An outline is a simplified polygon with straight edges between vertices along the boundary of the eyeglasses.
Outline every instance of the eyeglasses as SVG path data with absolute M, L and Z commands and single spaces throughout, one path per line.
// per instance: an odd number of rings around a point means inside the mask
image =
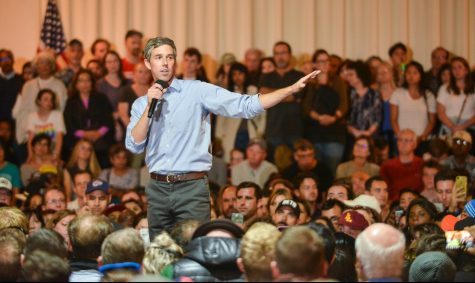
M 46 203 L 51 204 L 57 205 L 55 204 L 61 204 L 65 203 L 65 199 L 55 199 L 51 200 L 46 201 L 48 202 Z
M 454 138 L 454 143 L 458 145 L 468 146 L 470 143 L 468 141 L 456 138 L 455 140 Z
M 367 149 L 370 147 L 366 144 L 360 144 L 356 143 L 355 146 L 361 149 Z
M 401 138 L 397 139 L 398 142 L 405 143 L 410 143 L 414 142 L 414 139 L 410 139 L 408 138 L 406 139 Z

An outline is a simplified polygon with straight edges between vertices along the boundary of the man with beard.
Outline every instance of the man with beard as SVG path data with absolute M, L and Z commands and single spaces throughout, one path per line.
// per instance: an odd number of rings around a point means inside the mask
M 280 202 L 276 209 L 276 211 L 272 219 L 273 223 L 280 229 L 285 228 L 290 226 L 294 226 L 298 224 L 300 213 L 300 209 L 298 205 L 295 201 L 286 199 Z
M 292 95 L 287 97 L 277 105 L 267 111 L 266 139 L 271 146 L 270 155 L 272 161 L 274 159 L 273 152 L 279 145 L 287 145 L 290 149 L 297 138 L 302 136 L 302 124 L 300 110 L 300 105 L 302 93 L 298 92 Z M 259 92 L 264 94 L 294 83 L 305 75 L 301 72 L 295 70 L 291 64 L 292 54 L 291 46 L 286 42 L 281 41 L 274 44 L 273 57 L 277 66 L 276 71 L 262 76 L 259 83 L 260 87 Z
M 290 167 L 283 171 L 282 175 L 285 179 L 290 180 L 294 180 L 299 173 L 306 172 L 311 172 L 318 177 L 319 184 L 319 188 L 322 192 L 326 192 L 331 185 L 333 181 L 333 175 L 331 171 L 325 165 L 315 158 L 315 149 L 311 142 L 305 139 L 300 139 L 295 142 L 294 147 L 294 152 L 293 156 L 295 161 Z
M 143 35 L 141 32 L 134 30 L 129 30 L 126 34 L 125 38 L 126 56 L 122 60 L 123 73 L 125 78 L 129 79 L 133 79 L 133 74 L 135 67 L 135 65 L 142 61 L 143 61 L 142 50 L 143 49 L 142 45 Z
M 232 213 L 236 213 L 236 209 L 234 205 L 236 201 L 236 187 L 231 185 L 227 185 L 220 190 L 218 198 L 218 202 L 220 214 L 220 218 L 222 218 L 231 219 Z

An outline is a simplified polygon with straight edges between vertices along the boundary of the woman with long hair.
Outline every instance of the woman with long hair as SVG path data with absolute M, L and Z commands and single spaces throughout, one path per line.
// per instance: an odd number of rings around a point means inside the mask
M 88 70 L 80 70 L 76 75 L 73 81 L 73 95 L 68 99 L 64 115 L 67 132 L 65 140 L 66 148 L 70 151 L 78 140 L 84 138 L 90 140 L 93 144 L 100 163 L 102 167 L 108 167 L 109 163 L 108 156 L 109 147 L 114 143 L 114 124 L 112 114 L 113 110 L 107 98 L 104 94 L 95 92 L 93 74 Z
M 85 170 L 91 173 L 94 178 L 100 176 L 101 168 L 97 160 L 96 155 L 94 151 L 93 145 L 91 141 L 84 139 L 82 139 L 77 142 L 72 151 L 71 156 L 67 164 L 63 173 L 64 186 L 67 200 L 70 201 L 72 200 L 72 188 L 73 178 L 76 172 L 80 171 Z
M 450 61 L 451 69 L 451 77 L 449 83 L 440 87 L 437 97 L 437 114 L 442 123 L 441 135 L 453 135 L 456 131 L 465 130 L 470 131 L 473 139 L 475 134 L 471 133 L 475 130 L 475 84 L 472 79 L 470 73 L 470 67 L 466 59 L 459 57 L 455 57 Z
M 395 134 L 397 137 L 402 129 L 411 129 L 416 133 L 420 147 L 418 153 L 422 154 L 427 141 L 435 126 L 436 120 L 436 103 L 434 95 L 428 90 L 424 81 L 424 70 L 422 65 L 416 61 L 412 61 L 406 65 L 406 70 L 404 74 L 404 81 L 401 88 L 397 89 L 392 96 L 390 101 L 391 105 L 391 124 Z

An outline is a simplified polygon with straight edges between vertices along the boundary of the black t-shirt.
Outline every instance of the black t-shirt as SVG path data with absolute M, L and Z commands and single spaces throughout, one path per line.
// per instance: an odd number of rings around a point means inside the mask
M 284 138 L 288 136 L 302 136 L 303 129 L 302 124 L 301 109 L 300 105 L 302 94 L 298 93 L 294 95 L 297 101 L 291 102 L 282 102 L 267 110 L 266 134 L 266 138 Z M 275 71 L 261 76 L 259 86 L 269 88 L 274 90 L 290 86 L 304 76 L 303 72 L 292 70 L 281 76 Z
M 132 107 L 132 105 L 137 98 L 138 98 L 134 90 L 133 90 L 131 85 L 127 85 L 127 86 L 122 87 L 120 91 L 120 101 L 118 102 L 125 102 L 129 104 L 129 110 L 128 112 L 130 117 L 130 110 Z
M 322 192 L 326 192 L 331 185 L 333 181 L 333 175 L 329 168 L 319 161 L 317 164 L 310 172 L 316 175 L 318 179 L 319 183 L 318 188 L 320 193 Z M 306 172 L 301 170 L 295 161 L 291 166 L 282 172 L 282 176 L 286 179 L 293 182 L 299 173 Z
M 23 80 L 21 76 L 16 73 L 13 78 L 8 80 L 0 76 L 0 120 L 12 120 L 12 110 L 15 103 L 18 95 L 21 91 L 22 86 L 23 84 Z
M 325 142 L 338 142 L 343 143 L 345 135 L 345 128 L 339 119 L 334 123 L 328 126 L 324 126 L 307 116 L 305 119 L 305 135 L 312 143 Z M 326 115 L 335 116 L 340 104 L 340 99 L 338 93 L 329 86 L 323 85 L 315 88 L 308 94 L 313 96 L 311 99 L 311 109 L 322 115 Z

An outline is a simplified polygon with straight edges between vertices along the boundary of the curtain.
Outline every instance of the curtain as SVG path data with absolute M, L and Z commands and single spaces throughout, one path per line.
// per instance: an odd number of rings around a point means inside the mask
M 204 54 L 204 64 L 210 77 L 214 76 L 221 55 L 226 52 L 234 53 L 239 60 L 243 59 L 245 49 L 252 47 L 260 48 L 267 55 L 272 55 L 272 45 L 279 40 L 285 40 L 291 44 L 297 62 L 309 58 L 315 49 L 322 48 L 346 58 L 365 59 L 372 55 L 378 55 L 384 59 L 388 59 L 387 49 L 394 43 L 400 41 L 408 45 L 414 59 L 422 63 L 426 68 L 430 68 L 430 53 L 436 46 L 444 46 L 453 53 L 467 58 L 473 66 L 475 59 L 475 0 L 289 0 L 57 0 L 67 39 L 79 38 L 86 47 L 85 61 L 90 58 L 89 46 L 99 36 L 112 42 L 114 47 L 120 54 L 124 54 L 124 35 L 129 28 L 142 31 L 147 39 L 158 35 L 172 37 L 177 45 L 180 61 L 185 47 L 195 46 Z M 15 67 L 19 69 L 23 63 L 35 55 L 47 0 L 2 0 L 0 9 L 1 27 L 0 47 L 13 50 L 17 59 Z

